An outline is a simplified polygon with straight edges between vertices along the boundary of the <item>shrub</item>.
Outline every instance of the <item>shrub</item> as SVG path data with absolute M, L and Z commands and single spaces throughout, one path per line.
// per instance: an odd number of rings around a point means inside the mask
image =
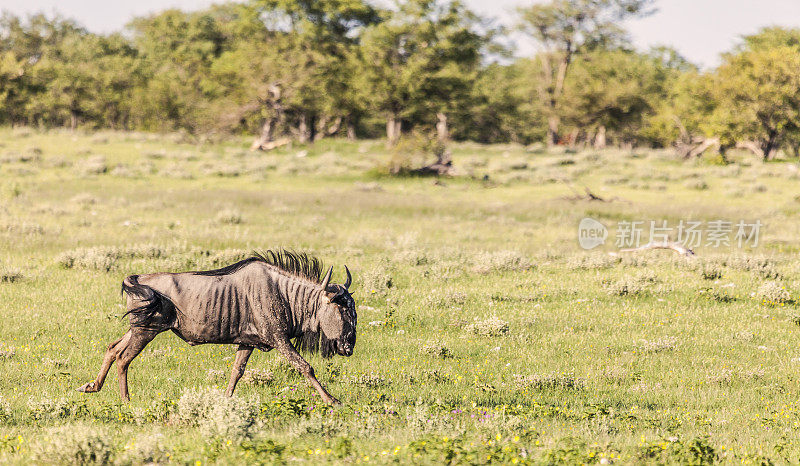
M 783 305 L 791 300 L 791 295 L 784 285 L 776 281 L 767 281 L 760 286 L 756 293 L 756 297 L 760 299 L 764 305 Z
M 79 175 L 86 176 L 103 174 L 107 172 L 108 168 L 105 157 L 101 155 L 95 155 L 97 156 L 92 156 L 82 161 L 75 165 L 75 169 Z
M 726 259 L 724 265 L 736 270 L 741 270 L 751 272 L 764 279 L 780 279 L 781 275 L 776 268 L 773 260 L 762 256 L 733 256 Z
M 444 359 L 452 357 L 452 354 L 449 348 L 440 340 L 429 340 L 420 348 L 420 352 L 423 354 L 429 355 Z
M 4 344 L 0 344 L 0 360 L 7 359 L 11 359 L 16 353 L 16 348 L 12 346 L 9 346 Z
M 707 190 L 709 187 L 707 183 L 703 180 L 701 179 L 697 179 L 695 180 L 689 180 L 685 183 L 685 187 L 689 189 L 700 190 Z
M 226 209 L 221 211 L 216 215 L 215 220 L 217 223 L 234 225 L 235 224 L 241 224 L 243 221 L 242 215 L 239 211 L 232 209 Z
M 269 385 L 274 381 L 274 374 L 272 371 L 260 369 L 247 369 L 240 380 L 241 384 L 258 386 Z
M 254 405 L 240 398 L 234 397 L 227 397 L 221 390 L 205 388 L 197 388 L 193 389 L 185 389 L 177 403 L 175 416 L 180 423 L 198 428 L 204 434 L 214 437 L 237 438 L 246 436 L 254 423 L 255 415 Z
M 100 465 L 110 464 L 114 452 L 111 440 L 105 431 L 84 425 L 67 425 L 48 429 L 41 439 L 32 446 L 33 456 L 37 462 L 53 464 Z
M 0 283 L 12 283 L 20 281 L 23 277 L 22 273 L 19 269 L 6 266 L 0 266 Z
M 584 383 L 583 379 L 577 378 L 574 375 L 561 373 L 553 373 L 542 375 L 527 375 L 513 374 L 513 379 L 516 385 L 523 388 L 544 389 L 561 389 L 578 390 L 584 388 Z
M 8 422 L 12 417 L 12 412 L 11 405 L 0 395 L 0 424 Z
M 391 381 L 382 374 L 371 370 L 370 372 L 348 377 L 346 381 L 348 383 L 369 388 L 377 388 L 387 386 L 391 384 Z
M 406 176 L 413 175 L 415 171 L 433 162 L 437 157 L 441 156 L 443 152 L 446 148 L 435 139 L 429 135 L 415 131 L 402 137 L 392 148 L 390 152 L 389 159 L 384 166 L 377 167 L 379 172 L 396 176 Z
M 700 270 L 702 278 L 706 280 L 715 280 L 722 279 L 723 275 L 721 267 L 715 263 L 711 262 L 704 262 L 702 265 Z
M 368 293 L 380 295 L 387 293 L 394 285 L 392 276 L 391 276 L 386 268 L 382 266 L 378 266 L 369 269 L 362 273 L 360 279 L 363 287 Z
M 509 323 L 500 319 L 497 316 L 494 315 L 482 320 L 475 318 L 471 324 L 467 325 L 465 329 L 469 332 L 479 335 L 486 336 L 501 336 L 509 333 Z
M 576 270 L 593 270 L 610 268 L 620 263 L 621 259 L 620 257 L 611 256 L 607 254 L 584 254 L 586 255 L 573 256 L 568 259 L 566 264 L 569 269 Z
M 673 350 L 677 347 L 678 339 L 675 337 L 664 337 L 654 340 L 640 340 L 638 347 L 639 351 L 643 353 L 655 353 Z
M 488 252 L 481 253 L 473 257 L 473 271 L 480 273 L 526 270 L 531 268 L 532 264 L 529 259 L 517 251 L 507 250 L 502 251 Z
M 656 275 L 648 274 L 643 274 L 638 276 L 633 276 L 627 275 L 614 282 L 604 282 L 603 286 L 608 294 L 621 296 L 641 294 L 651 288 L 657 281 Z
M 27 405 L 31 417 L 37 421 L 46 420 L 62 419 L 78 417 L 88 414 L 88 410 L 85 403 L 72 401 L 62 398 L 55 399 L 46 396 L 38 399 L 29 398 Z
M 120 456 L 119 463 L 127 465 L 140 464 L 146 465 L 167 463 L 170 459 L 171 451 L 163 445 L 164 435 L 158 434 L 142 435 L 133 439 L 125 445 L 123 453 Z

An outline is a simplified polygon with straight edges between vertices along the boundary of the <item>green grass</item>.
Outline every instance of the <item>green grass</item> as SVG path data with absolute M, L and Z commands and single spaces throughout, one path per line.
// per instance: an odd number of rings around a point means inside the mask
M 0 128 L 0 278 L 0 335 L 0 460 L 13 463 L 83 461 L 209 463 L 294 462 L 411 462 L 652 463 L 800 461 L 800 377 L 798 229 L 797 164 L 789 162 L 762 164 L 741 154 L 728 166 L 674 160 L 667 151 L 529 152 L 518 146 L 453 145 L 457 176 L 443 180 L 383 177 L 375 170 L 389 157 L 381 141 L 328 141 L 266 153 L 247 152 L 247 140 L 200 144 L 175 136 L 123 133 L 40 132 Z M 301 378 L 274 353 L 255 353 L 248 368 L 261 374 L 237 389 L 236 401 L 208 416 L 186 407 L 223 404 L 209 388 L 224 388 L 235 348 L 215 345 L 190 347 L 171 334 L 161 334 L 130 367 L 131 404 L 120 403 L 113 369 L 102 393 L 87 395 L 73 390 L 94 377 L 106 345 L 126 331 L 119 285 L 127 274 L 187 270 L 221 265 L 253 250 L 275 247 L 309 251 L 335 267 L 337 280 L 342 280 L 344 263 L 353 271 L 359 317 L 358 342 L 352 358 L 310 359 L 321 381 L 345 406 L 328 410 Z M 667 251 L 649 251 L 613 260 L 613 238 L 600 251 L 584 252 L 577 244 L 577 224 L 587 215 L 612 226 L 621 220 L 761 220 L 763 226 L 758 248 L 698 248 L 698 259 L 689 262 Z M 583 185 L 612 202 L 572 200 L 570 186 L 581 192 Z

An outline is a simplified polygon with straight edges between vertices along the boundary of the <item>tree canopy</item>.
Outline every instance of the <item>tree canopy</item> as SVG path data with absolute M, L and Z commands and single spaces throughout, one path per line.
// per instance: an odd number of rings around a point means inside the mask
M 105 35 L 92 33 L 69 19 L 38 14 L 23 19 L 5 12 L 0 18 L 0 124 L 153 130 L 158 131 L 182 130 L 195 134 L 256 134 L 255 148 L 268 148 L 292 138 L 307 143 L 326 136 L 383 137 L 392 145 L 405 132 L 418 130 L 438 134 L 438 138 L 499 142 L 665 147 L 713 140 L 722 151 L 739 146 L 767 159 L 782 151 L 800 155 L 800 29 L 771 27 L 746 37 L 726 55 L 717 69 L 702 71 L 671 49 L 635 50 L 622 26 L 624 20 L 648 15 L 654 8 L 653 0 L 552 0 L 519 9 L 515 28 L 537 47 L 533 56 L 518 57 L 501 41 L 510 33 L 467 8 L 460 0 L 398 0 L 378 5 L 364 0 L 250 0 L 189 12 L 171 9 L 132 19 L 125 31 Z

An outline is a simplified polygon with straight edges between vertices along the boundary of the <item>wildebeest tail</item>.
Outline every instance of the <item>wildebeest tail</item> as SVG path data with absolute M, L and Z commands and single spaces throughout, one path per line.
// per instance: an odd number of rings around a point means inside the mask
M 131 326 L 147 327 L 154 326 L 156 320 L 161 321 L 174 315 L 174 305 L 167 297 L 155 290 L 149 286 L 138 283 L 138 275 L 131 275 L 122 281 L 121 293 L 125 293 L 134 298 L 140 300 L 143 304 L 126 312 L 121 318 L 131 314 Z M 156 319 L 157 314 L 160 318 Z

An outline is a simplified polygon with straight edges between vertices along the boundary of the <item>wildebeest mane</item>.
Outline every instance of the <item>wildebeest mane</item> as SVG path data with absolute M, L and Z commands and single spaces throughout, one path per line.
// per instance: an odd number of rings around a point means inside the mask
M 253 262 L 262 262 L 276 267 L 284 271 L 297 276 L 305 278 L 315 283 L 321 283 L 321 277 L 323 269 L 323 263 L 317 258 L 304 253 L 299 253 L 280 249 L 276 251 L 270 250 L 263 252 L 254 252 L 252 257 L 243 260 L 225 267 L 213 270 L 194 272 L 196 275 L 211 276 L 220 276 L 232 274 L 249 264 Z

